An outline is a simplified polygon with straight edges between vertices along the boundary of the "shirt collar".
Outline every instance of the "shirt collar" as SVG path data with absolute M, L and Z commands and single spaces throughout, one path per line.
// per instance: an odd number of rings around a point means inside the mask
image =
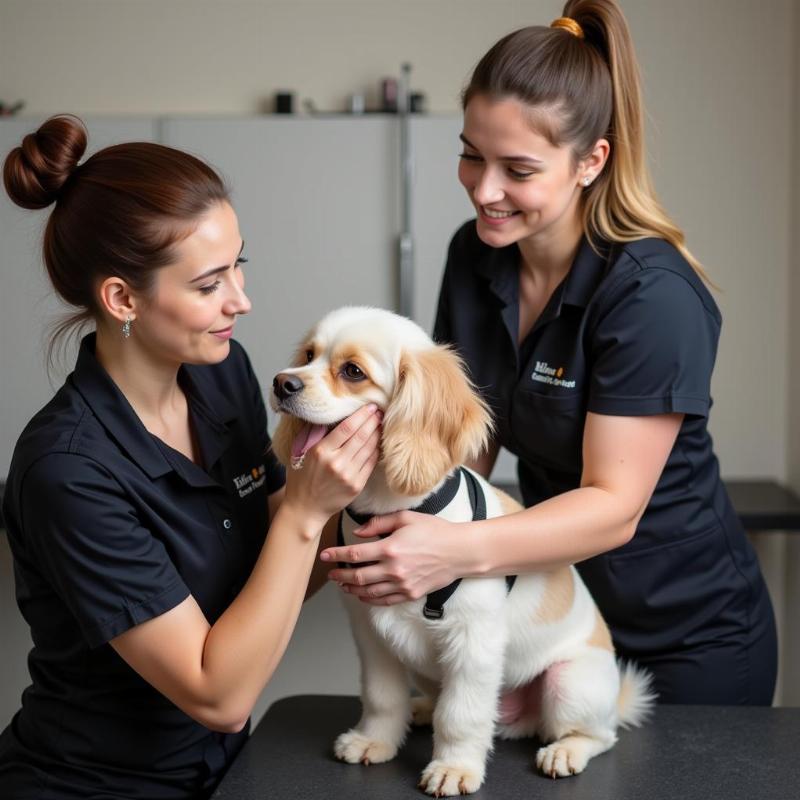
M 195 428 L 206 470 L 211 470 L 228 447 L 231 441 L 230 424 L 238 418 L 238 409 L 220 390 L 212 380 L 203 380 L 206 375 L 203 367 L 192 365 L 182 365 L 178 378 L 185 392 L 193 413 Z
M 107 432 L 142 470 L 152 479 L 159 477 L 176 468 L 175 460 L 168 457 L 164 450 L 145 427 L 126 398 L 96 358 L 96 333 L 89 333 L 81 342 L 75 369 L 70 378 L 97 419 Z M 210 467 L 220 456 L 228 442 L 227 423 L 237 418 L 236 409 L 209 380 L 200 382 L 196 373 L 198 367 L 183 365 L 179 372 L 179 381 L 184 389 L 197 421 L 197 433 L 206 467 Z
M 520 254 L 518 246 L 514 244 L 503 248 L 486 248 L 482 257 L 475 262 L 475 270 L 489 281 L 489 288 L 498 298 L 506 304 L 516 303 L 518 296 L 518 275 Z
M 237 407 L 219 388 L 213 381 L 204 379 L 208 367 L 183 364 L 180 369 L 178 379 L 194 409 L 200 414 L 214 427 L 221 430 L 229 423 L 237 419 L 239 412 Z
M 70 378 L 97 419 L 107 432 L 129 456 L 135 462 L 153 479 L 165 474 L 172 469 L 128 401 L 97 359 L 95 354 L 96 334 L 91 332 L 82 339 L 75 369 Z
M 596 250 L 592 245 L 588 238 L 584 235 L 581 240 L 575 259 L 565 280 L 562 298 L 562 303 L 585 308 L 588 304 L 600 282 L 606 273 L 612 248 L 609 243 L 601 240 L 595 242 Z
M 606 271 L 611 248 L 607 242 L 601 241 L 597 242 L 597 251 L 593 248 L 585 234 L 581 240 L 574 260 L 568 274 L 559 288 L 560 298 L 558 305 L 558 311 L 563 303 L 585 308 Z M 490 281 L 489 288 L 505 304 L 516 304 L 518 300 L 519 259 L 520 255 L 518 246 L 514 244 L 503 248 L 489 248 L 475 264 L 476 271 Z

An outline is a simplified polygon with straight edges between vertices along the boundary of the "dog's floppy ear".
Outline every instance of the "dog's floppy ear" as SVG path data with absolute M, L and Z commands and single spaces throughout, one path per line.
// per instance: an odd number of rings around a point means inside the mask
M 295 417 L 285 414 L 281 414 L 272 439 L 272 449 L 278 459 L 284 466 L 288 466 L 291 460 L 291 447 L 294 440 L 299 433 L 304 423 Z
M 476 457 L 486 448 L 492 425 L 488 408 L 475 392 L 465 373 L 460 358 L 447 346 L 436 346 L 426 350 L 405 352 L 401 355 L 397 385 L 384 417 L 382 443 L 384 471 L 389 489 L 403 495 L 418 496 L 428 493 L 452 469 L 468 459 Z

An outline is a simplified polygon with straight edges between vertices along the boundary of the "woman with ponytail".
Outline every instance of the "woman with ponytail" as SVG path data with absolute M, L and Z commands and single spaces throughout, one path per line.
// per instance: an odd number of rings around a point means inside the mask
M 462 576 L 505 575 L 575 563 L 609 624 L 618 655 L 649 669 L 662 703 L 771 704 L 776 677 L 777 647 L 773 612 L 757 559 L 727 496 L 707 428 L 710 383 L 722 321 L 702 268 L 686 247 L 683 234 L 658 203 L 646 168 L 642 106 L 637 64 L 628 27 L 616 0 L 570 0 L 550 27 L 532 26 L 503 37 L 481 58 L 463 94 L 463 150 L 458 175 L 478 215 L 452 238 L 439 301 L 434 337 L 457 347 L 494 412 L 496 427 L 493 444 L 473 467 L 488 476 L 502 444 L 516 456 L 525 511 L 498 519 L 457 524 L 406 513 L 375 519 L 361 531 L 364 537 L 395 531 L 391 539 L 359 545 L 358 561 L 379 562 L 356 570 L 334 570 L 330 575 L 370 603 L 387 604 L 422 596 Z M 322 558 L 355 561 L 333 548 Z
M 311 575 L 321 536 L 336 532 L 325 523 L 360 492 L 377 460 L 379 415 L 365 407 L 340 424 L 307 454 L 303 469 L 287 477 L 272 453 L 261 391 L 244 349 L 232 338 L 236 318 L 250 310 L 242 270 L 244 245 L 226 187 L 211 167 L 186 153 L 152 143 L 127 143 L 103 149 L 81 163 L 87 143 L 86 129 L 76 117 L 50 118 L 7 156 L 2 177 L 11 200 L 26 209 L 53 207 L 44 235 L 43 258 L 56 293 L 75 309 L 58 335 L 88 322 L 95 330 L 83 338 L 75 368 L 50 403 L 33 417 L 15 447 L 4 499 L 4 516 L 14 561 L 18 604 L 31 629 L 30 686 L 24 691 L 21 709 L 0 736 L 0 795 L 4 800 L 144 798 L 171 800 L 208 797 L 245 740 L 252 707 L 283 655 L 303 601 L 323 582 L 321 569 Z

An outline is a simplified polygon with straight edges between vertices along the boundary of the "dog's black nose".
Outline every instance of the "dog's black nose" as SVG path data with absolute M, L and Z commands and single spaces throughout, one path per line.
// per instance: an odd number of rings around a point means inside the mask
M 301 391 L 304 387 L 302 380 L 295 375 L 280 373 L 274 378 L 273 385 L 273 390 L 278 399 L 283 400 Z

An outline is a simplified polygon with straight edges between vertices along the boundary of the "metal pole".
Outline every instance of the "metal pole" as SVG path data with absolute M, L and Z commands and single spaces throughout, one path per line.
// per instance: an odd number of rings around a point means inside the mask
M 401 190 L 401 230 L 399 238 L 399 310 L 402 315 L 413 318 L 413 262 L 414 250 L 412 232 L 411 208 L 412 178 L 413 161 L 410 122 L 410 80 L 411 64 L 403 63 L 401 70 L 398 95 L 398 111 L 400 126 Z

